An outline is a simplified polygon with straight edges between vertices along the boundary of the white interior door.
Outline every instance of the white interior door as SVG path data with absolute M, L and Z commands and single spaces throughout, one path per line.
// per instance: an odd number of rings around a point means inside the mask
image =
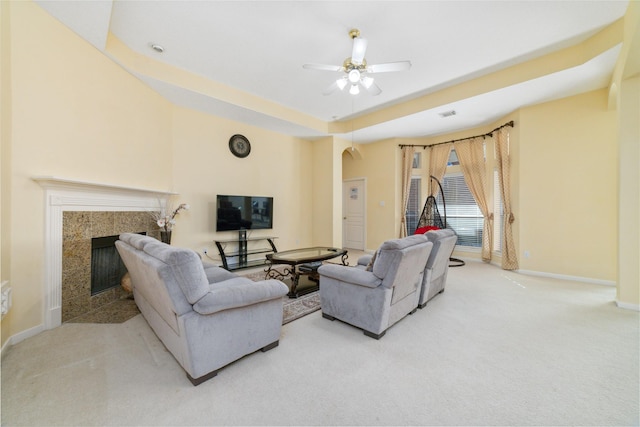
M 343 181 L 343 247 L 352 249 L 365 250 L 366 209 L 365 192 L 365 179 L 354 179 L 352 180 Z

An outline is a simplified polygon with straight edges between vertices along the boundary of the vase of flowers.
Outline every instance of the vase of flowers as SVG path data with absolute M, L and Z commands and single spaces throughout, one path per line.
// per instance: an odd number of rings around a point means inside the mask
M 160 233 L 162 243 L 171 244 L 171 236 L 172 232 L 170 231 L 161 231 Z
M 153 213 L 157 224 L 160 228 L 161 241 L 165 243 L 170 244 L 171 240 L 172 229 L 176 222 L 175 218 L 181 210 L 187 210 L 191 207 L 187 204 L 183 203 L 173 210 L 169 207 Z M 168 210 L 172 213 L 167 214 Z

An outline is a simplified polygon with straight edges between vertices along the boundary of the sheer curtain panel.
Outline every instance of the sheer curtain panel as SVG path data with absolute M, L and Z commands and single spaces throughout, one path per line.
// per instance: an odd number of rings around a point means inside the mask
M 402 152 L 402 195 L 400 216 L 401 220 L 399 236 L 400 238 L 408 236 L 407 235 L 406 212 L 410 193 L 412 173 L 413 164 L 413 160 L 415 152 L 415 148 L 412 146 L 405 146 L 401 148 Z
M 517 270 L 519 267 L 513 236 L 513 225 L 515 218 L 511 208 L 510 192 L 511 194 L 510 173 L 509 140 L 509 134 L 507 129 L 503 128 L 497 131 L 496 140 L 496 151 L 503 208 L 504 215 L 503 228 L 502 268 L 506 270 Z
M 442 182 L 444 176 L 446 171 L 448 161 L 453 144 L 451 143 L 432 146 L 430 151 L 429 168 L 429 176 L 435 177 L 438 181 Z M 430 178 L 429 183 L 429 195 L 436 197 L 439 190 L 438 184 L 432 183 Z
M 490 205 L 487 198 L 486 183 L 486 170 L 485 166 L 483 138 L 472 138 L 472 139 L 456 142 L 454 145 L 466 184 L 474 198 L 484 218 L 483 226 L 482 245 L 482 259 L 490 262 L 492 253 L 493 219 L 493 213 L 489 210 Z

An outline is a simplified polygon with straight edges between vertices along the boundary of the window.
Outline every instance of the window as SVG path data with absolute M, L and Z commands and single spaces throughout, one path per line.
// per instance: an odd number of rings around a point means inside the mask
M 481 212 L 467 186 L 462 173 L 448 173 L 443 179 L 442 185 L 444 193 L 444 200 L 446 203 L 446 211 L 442 198 L 442 194 L 438 193 L 437 199 L 437 204 L 440 215 L 444 217 L 446 212 L 446 217 L 447 227 L 453 229 L 458 236 L 457 246 L 480 248 L 482 244 L 483 223 L 484 219 Z
M 421 153 L 417 152 L 419 153 L 414 153 L 412 168 L 417 169 L 417 168 L 421 168 Z
M 408 202 L 405 217 L 407 228 L 407 234 L 409 235 L 413 234 L 416 229 L 422 209 L 421 202 L 421 177 L 412 177 Z

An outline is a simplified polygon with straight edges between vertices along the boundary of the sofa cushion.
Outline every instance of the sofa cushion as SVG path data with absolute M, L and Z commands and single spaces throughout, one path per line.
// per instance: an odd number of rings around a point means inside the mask
M 372 271 L 377 277 L 382 278 L 387 276 L 389 268 L 394 268 L 398 263 L 398 258 L 401 252 L 413 246 L 426 243 L 428 240 L 426 236 L 422 234 L 401 238 L 388 240 L 383 243 L 378 250 L 376 259 Z
M 119 239 L 132 246 L 137 249 L 142 250 L 147 243 L 158 241 L 151 237 L 145 235 L 133 233 L 124 233 L 119 236 Z
M 254 282 L 244 277 L 238 277 L 224 281 L 210 284 L 208 291 L 202 298 L 193 305 L 193 310 L 203 315 L 212 314 L 224 310 L 252 305 L 261 302 L 283 297 L 288 291 L 288 287 L 281 282 L 276 280 L 267 280 L 259 282 Z
M 208 291 L 208 283 L 201 259 L 198 256 L 193 250 L 175 247 L 157 241 L 154 243 L 149 243 L 145 245 L 143 251 L 157 258 L 170 266 L 176 281 L 188 302 L 193 304 L 202 298 Z
M 428 239 L 425 235 L 421 234 L 416 235 L 412 235 L 407 237 L 395 239 L 384 241 L 379 250 L 401 250 L 414 245 L 426 242 Z

